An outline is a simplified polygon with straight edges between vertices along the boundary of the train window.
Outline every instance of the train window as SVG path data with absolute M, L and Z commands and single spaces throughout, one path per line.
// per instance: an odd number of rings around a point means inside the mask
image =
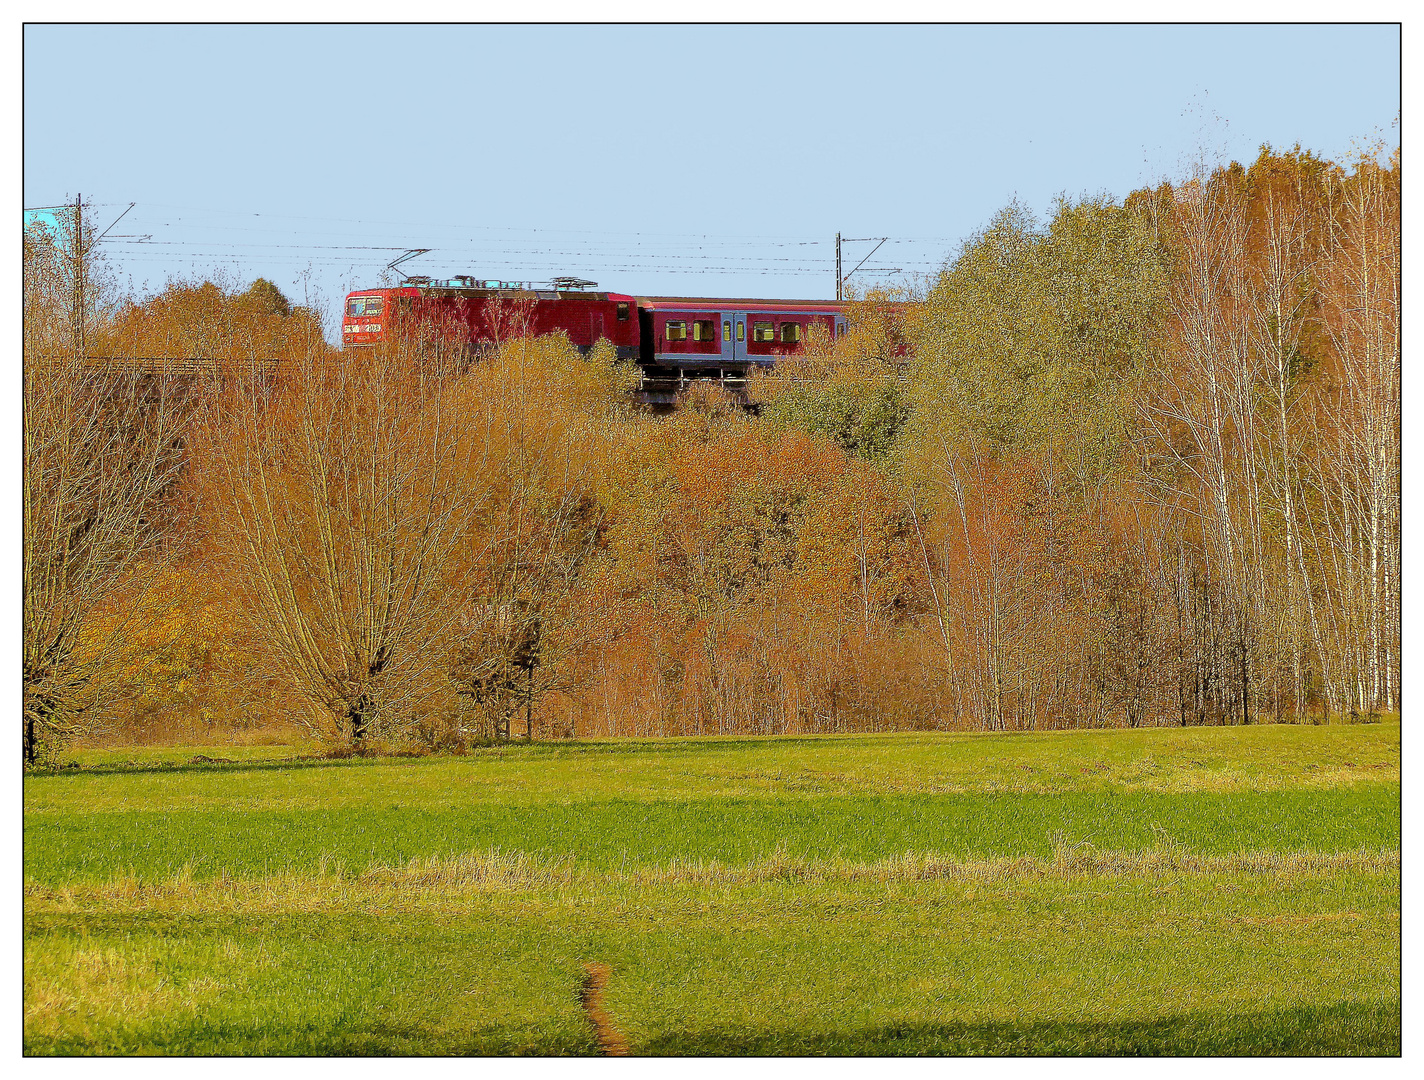
M 740 321 L 736 324 L 736 340 L 739 342 L 743 341 L 745 336 L 745 323 Z
M 723 321 L 722 341 L 729 342 L 731 339 L 731 325 L 730 321 Z
M 699 320 L 692 323 L 692 339 L 699 342 L 712 341 L 715 339 L 715 322 L 708 320 Z
M 617 321 L 623 322 L 629 320 L 630 314 L 630 305 L 626 302 L 620 302 L 617 306 L 616 313 Z
M 687 339 L 687 326 L 685 322 L 681 321 L 667 321 L 665 329 L 667 341 L 682 341 Z
M 382 297 L 351 297 L 347 303 L 347 315 L 352 316 L 373 316 L 380 315 L 382 310 Z
M 780 328 L 780 339 L 783 344 L 794 344 L 800 342 L 800 325 L 796 323 L 784 322 Z
M 752 340 L 755 342 L 773 342 L 775 339 L 774 328 L 774 324 L 770 322 L 757 322 L 753 324 L 753 331 Z

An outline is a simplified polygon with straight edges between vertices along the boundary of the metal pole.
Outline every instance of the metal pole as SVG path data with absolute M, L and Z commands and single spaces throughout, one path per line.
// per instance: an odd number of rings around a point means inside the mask
M 836 300 L 840 302 L 843 298 L 842 288 L 843 286 L 843 281 L 841 272 L 842 268 L 841 253 L 841 234 L 839 231 L 836 236 Z
M 84 278 L 84 255 L 82 233 L 82 194 L 77 194 L 74 209 L 74 229 L 72 249 L 74 284 L 74 330 L 73 334 L 77 357 L 82 360 L 86 358 L 84 298 L 85 285 Z

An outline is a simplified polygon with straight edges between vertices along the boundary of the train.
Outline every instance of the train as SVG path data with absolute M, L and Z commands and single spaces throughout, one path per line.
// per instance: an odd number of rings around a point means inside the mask
M 399 317 L 453 327 L 457 336 L 474 351 L 506 337 L 517 322 L 520 331 L 536 335 L 563 331 L 573 345 L 586 352 L 606 339 L 622 359 L 636 360 L 644 373 L 639 397 L 649 404 L 671 404 L 690 382 L 709 378 L 736 392 L 744 389 L 750 371 L 800 351 L 813 327 L 820 327 L 832 341 L 847 333 L 847 303 L 830 300 L 790 300 L 640 296 L 600 291 L 595 282 L 573 277 L 556 278 L 542 289 L 532 283 L 482 279 L 466 275 L 446 279 L 412 276 L 393 287 L 355 291 L 346 296 L 341 337 L 345 346 L 363 347 L 379 344 Z

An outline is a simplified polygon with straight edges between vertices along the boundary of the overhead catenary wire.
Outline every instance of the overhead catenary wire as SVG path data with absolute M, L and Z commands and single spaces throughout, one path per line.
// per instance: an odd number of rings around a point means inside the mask
M 780 264 L 797 264 L 776 267 L 803 273 L 824 273 L 832 266 L 831 260 L 797 260 L 751 256 L 707 255 L 702 256 L 673 253 L 661 253 L 643 258 L 631 253 L 611 253 L 517 249 L 513 251 L 486 254 L 474 251 L 428 249 L 428 253 L 440 255 L 447 262 L 460 257 L 479 264 L 492 266 L 531 265 L 538 259 L 591 260 L 612 268 L 627 269 L 644 268 L 649 269 L 698 268 L 738 272 Z M 179 247 L 187 256 L 228 257 L 247 252 L 256 257 L 267 251 L 356 251 L 385 252 L 408 250 L 399 246 L 279 245 L 234 245 L 161 241 L 150 242 L 134 241 L 126 244 L 125 259 L 141 257 L 142 249 L 157 247 Z M 926 260 L 899 260 L 909 266 L 931 268 L 940 264 Z M 525 259 L 494 259 L 493 254 L 521 254 Z M 884 271 L 886 267 L 867 267 L 866 269 Z M 331 258 L 331 256 L 311 256 L 315 258 Z
M 417 222 L 362 218 L 283 214 L 175 206 L 171 204 L 149 203 L 148 206 L 187 210 L 197 212 L 289 220 L 324 221 L 367 227 L 380 225 L 436 231 L 524 232 L 539 234 L 679 239 L 700 238 L 708 242 L 754 241 L 792 246 L 829 246 L 834 242 L 826 239 L 782 234 L 740 234 L 685 232 L 661 232 L 653 230 L 616 231 L 537 226 L 504 226 L 444 221 Z M 889 239 L 891 243 L 959 243 L 963 237 L 901 237 Z M 211 228 L 236 228 L 215 225 Z
M 829 266 L 811 265 L 788 266 L 751 261 L 751 265 L 731 265 L 714 263 L 694 264 L 645 260 L 618 262 L 584 256 L 559 259 L 555 262 L 530 259 L 481 259 L 478 265 L 505 267 L 548 265 L 563 265 L 582 261 L 611 269 L 628 270 L 664 270 L 686 272 L 742 273 L 763 270 L 775 270 L 780 272 L 825 274 Z M 261 254 L 189 249 L 171 256 L 138 252 L 123 254 L 122 261 L 162 262 L 174 259 L 209 258 L 260 260 Z M 385 266 L 387 261 L 374 258 L 350 258 L 331 255 L 310 255 L 300 261 L 331 262 L 355 262 Z M 939 264 L 910 263 L 897 269 L 916 267 L 930 269 Z M 872 272 L 889 272 L 892 268 L 885 266 L 872 266 L 863 268 Z
M 717 266 L 695 267 L 641 263 L 635 264 L 613 264 L 604 262 L 583 264 L 565 262 L 540 264 L 523 262 L 487 261 L 480 265 L 538 273 L 544 270 L 576 270 L 585 274 L 603 271 L 655 272 L 685 276 L 737 274 L 741 275 L 820 276 L 827 272 L 823 267 L 773 267 Z M 379 268 L 386 268 L 387 262 L 377 259 L 347 259 L 330 256 L 311 256 L 302 262 L 326 265 L 349 265 Z M 252 257 L 223 252 L 189 252 L 178 261 L 202 258 L 222 259 L 237 264 L 261 262 Z M 174 265 L 174 258 L 135 255 L 124 257 L 123 263 L 134 262 Z M 868 271 L 876 273 L 892 273 L 906 268 L 866 267 Z
M 275 242 L 259 241 L 239 242 L 207 239 L 178 241 L 145 239 L 135 236 L 118 238 L 131 246 L 139 244 L 157 245 L 194 245 L 242 248 L 290 248 L 340 250 L 408 250 L 404 244 L 343 244 L 321 243 L 286 244 Z M 596 243 L 580 245 L 580 251 L 557 250 L 551 247 L 527 243 L 498 243 L 468 239 L 462 246 L 470 250 L 488 249 L 493 250 L 533 251 L 552 254 L 578 254 L 582 251 L 596 256 L 609 253 L 636 255 L 642 252 L 628 250 L 628 246 Z M 741 256 L 722 254 L 721 258 L 765 261 L 769 259 L 791 262 L 792 256 Z M 712 248 L 739 248 L 744 250 L 753 245 L 722 243 L 691 244 L 696 251 Z M 659 258 L 707 258 L 683 251 L 656 252 Z M 632 245 L 638 248 L 652 248 L 653 245 Z M 451 244 L 441 249 L 425 249 L 430 250 L 452 250 Z M 888 241 L 902 244 L 920 241 Z M 779 249 L 789 245 L 768 245 Z
M 823 273 L 833 264 L 831 260 L 720 254 L 608 252 L 517 247 L 510 249 L 447 248 L 426 250 L 444 262 L 464 260 L 489 265 L 533 265 L 544 260 L 586 260 L 621 269 L 704 269 L 738 272 L 766 266 L 806 273 Z M 270 252 L 272 257 L 288 258 L 287 252 L 308 253 L 310 259 L 348 261 L 348 257 L 330 255 L 326 252 L 379 253 L 410 250 L 400 245 L 230 244 L 201 241 L 159 241 L 116 239 L 112 244 L 123 248 L 122 259 L 163 259 L 172 257 L 261 257 Z M 939 259 L 898 260 L 912 267 L 927 268 L 941 266 Z M 883 271 L 886 266 L 866 268 Z M 176 249 L 170 253 L 153 249 Z
M 458 269 L 515 268 L 538 271 L 557 262 L 555 270 L 586 263 L 594 271 L 690 273 L 702 268 L 715 273 L 760 273 L 771 270 L 810 275 L 826 273 L 832 264 L 829 252 L 824 259 L 806 256 L 828 241 L 754 243 L 712 238 L 706 234 L 683 234 L 690 242 L 676 242 L 674 234 L 599 234 L 583 229 L 573 244 L 557 242 L 555 230 L 518 230 L 513 227 L 498 227 L 504 237 L 461 238 L 452 243 L 427 242 L 427 263 L 460 264 Z M 263 239 L 222 239 L 201 235 L 209 230 L 243 233 L 228 227 L 184 222 L 195 236 L 174 240 L 150 236 L 113 237 L 123 261 L 150 263 L 167 259 L 153 249 L 168 248 L 181 258 L 229 258 L 236 255 L 258 260 L 296 256 L 309 263 L 353 262 L 364 266 L 375 265 L 375 260 L 360 257 L 365 253 L 404 251 L 412 247 L 408 236 L 392 237 L 393 243 L 333 243 L 315 239 L 294 243 Z M 915 255 L 906 249 L 894 266 L 865 266 L 866 273 L 931 272 L 944 264 L 940 251 Z M 933 242 L 919 238 L 893 238 L 890 242 L 907 249 Z M 514 232 L 528 233 L 529 240 L 516 239 Z M 788 249 L 800 249 L 800 256 L 792 255 Z M 334 261 L 327 253 L 343 253 Z
M 443 222 L 410 222 L 371 218 L 289 214 L 147 203 L 128 217 L 133 233 L 105 238 L 111 265 L 122 272 L 124 266 L 150 290 L 155 271 L 170 282 L 218 269 L 244 277 L 252 273 L 278 280 L 326 282 L 325 292 L 339 279 L 341 290 L 392 282 L 391 255 L 422 249 L 418 272 L 437 278 L 462 273 L 523 280 L 546 280 L 569 272 L 607 282 L 608 274 L 629 280 L 624 291 L 647 290 L 647 275 L 689 280 L 722 279 L 716 284 L 684 287 L 691 290 L 738 288 L 728 278 L 801 280 L 831 278 L 835 264 L 832 239 L 781 234 L 726 234 L 703 232 L 628 231 Z M 857 272 L 885 279 L 928 277 L 945 267 L 944 237 L 892 237 L 883 242 L 896 248 L 892 264 L 861 265 Z
M 453 229 L 465 231 L 546 232 L 584 235 L 665 237 L 672 238 L 705 237 L 709 239 L 775 241 L 805 245 L 828 245 L 833 242 L 824 239 L 782 234 L 717 234 L 690 232 L 659 232 L 651 230 L 636 230 L 627 232 L 530 226 L 502 226 L 444 221 L 411 222 L 376 219 L 271 213 L 225 209 L 187 207 L 161 203 L 147 203 L 148 206 L 187 210 L 195 212 L 294 220 L 328 221 L 366 226 L 375 225 L 391 225 L 404 228 L 439 229 Z M 920 237 L 901 239 L 943 243 L 958 243 L 961 238 Z
M 511 254 L 540 257 L 611 259 L 615 258 L 652 263 L 682 261 L 705 263 L 717 260 L 730 263 L 795 263 L 818 270 L 832 265 L 832 258 L 792 258 L 788 256 L 736 255 L 725 253 L 702 254 L 684 251 L 663 251 L 591 250 L 587 248 L 547 248 L 524 245 L 482 247 L 467 245 L 422 249 L 423 253 L 449 256 L 482 258 Z M 206 240 L 158 240 L 126 236 L 111 238 L 111 243 L 134 251 L 164 247 L 182 248 L 196 253 L 213 254 L 215 248 L 224 251 L 327 251 L 382 252 L 411 250 L 406 245 L 384 245 L 240 243 Z M 924 265 L 938 265 L 942 260 L 922 258 L 915 260 Z

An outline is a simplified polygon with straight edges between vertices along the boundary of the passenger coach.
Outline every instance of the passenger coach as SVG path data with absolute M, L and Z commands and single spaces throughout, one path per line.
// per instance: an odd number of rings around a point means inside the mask
M 773 365 L 777 357 L 799 352 L 812 326 L 821 326 L 833 340 L 845 332 L 847 324 L 842 305 L 835 302 L 715 298 L 637 297 L 642 347 L 640 359 L 645 375 L 644 396 L 651 401 L 669 401 L 689 380 L 709 377 L 740 388 L 753 367 Z

